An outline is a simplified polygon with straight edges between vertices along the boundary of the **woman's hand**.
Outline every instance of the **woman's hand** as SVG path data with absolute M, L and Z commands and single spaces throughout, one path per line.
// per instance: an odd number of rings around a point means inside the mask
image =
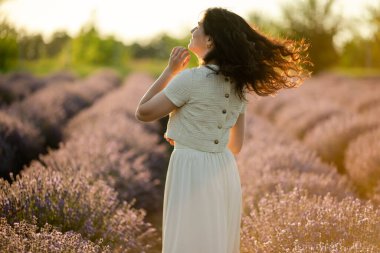
M 175 143 L 176 142 L 172 139 L 167 137 L 165 133 L 164 135 L 164 137 L 173 147 Z
M 173 48 L 170 55 L 169 62 L 167 67 L 171 73 L 175 75 L 187 67 L 188 64 L 190 59 L 190 55 L 189 51 L 186 48 L 178 46 Z

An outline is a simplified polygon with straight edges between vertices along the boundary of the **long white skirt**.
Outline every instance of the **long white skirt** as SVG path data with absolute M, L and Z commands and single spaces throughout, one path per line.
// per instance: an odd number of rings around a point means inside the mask
M 169 162 L 165 185 L 163 211 L 162 238 L 162 253 L 240 253 L 240 232 L 242 205 L 242 195 L 239 172 L 234 155 L 227 147 L 223 152 L 205 152 L 191 148 L 176 142 Z

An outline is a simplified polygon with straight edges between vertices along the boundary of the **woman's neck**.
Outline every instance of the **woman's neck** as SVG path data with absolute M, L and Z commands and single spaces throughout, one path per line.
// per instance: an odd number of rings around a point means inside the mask
M 218 66 L 217 62 L 213 60 L 207 63 L 204 62 L 200 64 L 200 66 L 205 65 L 217 65 Z

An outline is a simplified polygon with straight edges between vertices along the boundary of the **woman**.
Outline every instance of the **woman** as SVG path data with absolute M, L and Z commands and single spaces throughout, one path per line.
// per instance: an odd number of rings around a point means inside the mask
M 190 58 L 188 50 L 182 47 L 176 47 L 172 50 L 167 67 L 142 98 L 136 112 L 136 119 L 145 122 L 157 120 L 169 114 L 169 119 L 165 137 L 174 147 L 169 163 L 165 185 L 163 215 L 163 253 L 236 253 L 240 251 L 240 228 L 242 205 L 242 195 L 239 175 L 235 157 L 241 150 L 244 138 L 246 99 L 246 92 L 252 91 L 261 96 L 272 95 L 282 88 L 292 88 L 300 84 L 304 78 L 311 74 L 303 67 L 309 63 L 306 56 L 301 56 L 307 49 L 307 45 L 302 41 L 298 43 L 294 41 L 270 39 L 254 29 L 240 16 L 223 8 L 208 8 L 196 27 L 191 31 L 192 37 L 187 48 L 198 57 L 199 67 L 186 69 Z

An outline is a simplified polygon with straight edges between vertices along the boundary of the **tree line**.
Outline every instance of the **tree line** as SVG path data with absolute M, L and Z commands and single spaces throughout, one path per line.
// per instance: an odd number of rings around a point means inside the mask
M 326 0 L 322 1 L 312 0 L 299 0 L 281 7 L 282 16 L 281 21 L 268 20 L 264 13 L 252 13 L 248 19 L 252 26 L 274 37 L 297 39 L 305 38 L 311 45 L 309 53 L 314 65 L 313 72 L 319 72 L 337 66 L 351 68 L 363 68 L 380 69 L 380 6 L 367 6 L 364 13 L 365 19 L 361 20 L 365 26 L 372 28 L 372 36 L 364 37 L 358 30 L 355 20 L 348 20 L 332 10 L 337 0 Z M 44 58 L 55 59 L 59 60 L 64 67 L 80 64 L 87 64 L 112 67 L 126 64 L 135 59 L 147 58 L 152 59 L 166 59 L 170 52 L 172 47 L 178 45 L 187 45 L 190 37 L 190 33 L 183 38 L 175 38 L 163 33 L 158 35 L 147 44 L 143 45 L 136 41 L 131 44 L 127 45 L 113 36 L 102 37 L 93 23 L 86 24 L 75 37 L 71 37 L 64 31 L 58 31 L 53 34 L 49 42 L 45 42 L 41 34 L 30 34 L 16 30 L 12 24 L 4 20 L 0 24 L 0 72 L 6 72 L 14 70 L 22 61 L 32 61 Z M 334 42 L 343 30 L 348 31 L 353 35 L 339 49 Z

